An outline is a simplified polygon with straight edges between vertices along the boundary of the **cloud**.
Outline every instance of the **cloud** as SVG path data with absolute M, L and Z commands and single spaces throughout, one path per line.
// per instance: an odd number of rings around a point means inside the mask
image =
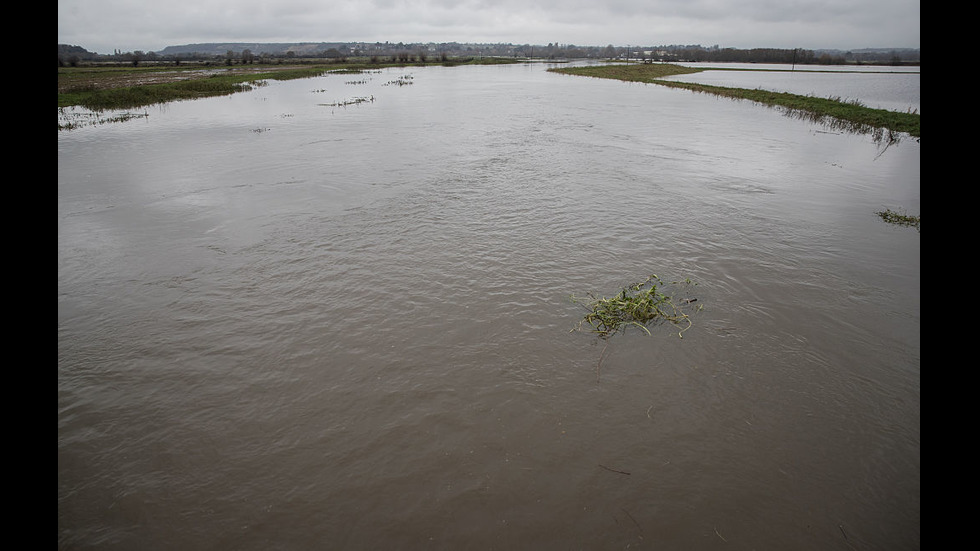
M 913 0 L 612 0 L 343 0 L 327 3 L 311 0 L 174 0 L 162 4 L 131 0 L 59 0 L 58 23 L 59 43 L 75 44 L 100 53 L 137 50 L 156 51 L 170 45 L 204 42 L 355 42 L 502 42 L 540 44 L 555 42 L 587 46 L 620 45 L 698 44 L 742 48 L 762 47 L 809 48 L 919 47 L 919 3 Z

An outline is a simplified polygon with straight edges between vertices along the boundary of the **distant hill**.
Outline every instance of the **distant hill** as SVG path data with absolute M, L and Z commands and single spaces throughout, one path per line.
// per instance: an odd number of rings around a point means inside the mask
M 234 42 L 232 43 L 203 43 L 169 46 L 155 53 L 162 56 L 195 54 L 209 56 L 223 56 L 229 51 L 239 54 L 245 50 L 249 50 L 256 55 L 264 54 L 283 55 L 290 51 L 300 56 L 304 54 L 328 50 L 332 48 L 342 49 L 347 43 L 310 42 L 306 43 L 256 43 Z
M 827 53 L 831 55 L 843 55 L 849 53 L 856 56 L 885 56 L 894 54 L 899 56 L 903 59 L 919 59 L 920 50 L 911 48 L 864 48 L 860 49 L 843 50 L 835 49 L 817 49 L 813 51 L 818 54 Z
M 60 44 L 58 46 L 58 52 L 59 58 L 63 58 L 76 57 L 83 60 L 88 60 L 97 58 L 98 54 L 91 52 L 82 47 L 76 45 Z

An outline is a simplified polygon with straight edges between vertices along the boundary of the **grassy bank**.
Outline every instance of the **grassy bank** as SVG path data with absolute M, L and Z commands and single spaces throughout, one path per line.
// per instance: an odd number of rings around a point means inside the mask
M 843 101 L 837 98 L 824 98 L 756 89 L 733 88 L 663 80 L 667 76 L 700 72 L 702 69 L 666 64 L 637 64 L 631 65 L 613 64 L 587 67 L 553 68 L 548 71 L 566 74 L 615 79 L 626 81 L 650 83 L 723 96 L 735 99 L 744 99 L 784 109 L 791 115 L 829 123 L 836 127 L 856 131 L 873 131 L 870 129 L 884 129 L 894 132 L 902 132 L 914 137 L 920 137 L 919 113 L 906 113 L 870 108 L 853 101 Z
M 330 72 L 356 72 L 392 67 L 439 65 L 491 64 L 516 61 L 494 58 L 440 61 L 429 63 L 385 63 L 369 62 L 280 65 L 276 64 L 223 67 L 181 67 L 177 66 L 133 67 L 109 66 L 63 67 L 58 70 L 58 107 L 80 106 L 94 111 L 130 109 L 175 101 L 225 95 L 249 90 L 267 80 L 285 80 L 314 77 Z
M 668 76 L 701 72 L 704 69 L 686 67 L 672 64 L 656 63 L 636 63 L 632 64 L 614 63 L 613 64 L 575 67 L 555 68 L 550 68 L 549 71 L 559 73 L 636 82 L 657 83 L 657 79 Z
M 128 109 L 173 101 L 231 94 L 251 89 L 261 80 L 300 78 L 319 75 L 329 70 L 321 67 L 299 68 L 281 68 L 273 67 L 244 69 L 182 69 L 167 67 L 146 69 L 104 68 L 83 68 L 59 69 L 58 107 L 79 106 L 94 110 Z

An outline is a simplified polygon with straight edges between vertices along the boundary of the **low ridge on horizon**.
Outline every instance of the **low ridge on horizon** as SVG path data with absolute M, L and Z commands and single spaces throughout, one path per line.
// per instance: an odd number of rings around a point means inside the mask
M 194 53 L 216 55 L 224 55 L 228 50 L 238 54 L 247 49 L 265 48 L 261 51 L 271 54 L 285 53 L 291 50 L 297 53 L 313 52 L 331 48 L 348 47 L 355 45 L 382 45 L 386 47 L 410 47 L 424 45 L 446 45 L 494 47 L 566 47 L 591 49 L 611 46 L 615 48 L 656 48 L 679 49 L 730 50 L 808 50 L 816 52 L 884 53 L 895 52 L 918 52 L 921 48 L 901 47 L 873 47 L 849 49 L 831 48 L 783 48 L 762 46 L 749 48 L 739 48 L 727 46 L 692 44 L 605 45 L 588 45 L 547 43 L 549 44 L 466 42 L 453 41 L 447 42 L 405 42 L 377 41 L 302 41 L 280 42 L 230 41 L 213 41 L 170 45 L 158 50 L 149 50 L 158 55 L 170 55 L 184 53 Z M 109 53 L 90 51 L 81 45 L 64 45 L 79 48 L 87 52 L 99 55 L 113 55 Z M 117 51 L 116 53 L 133 53 Z

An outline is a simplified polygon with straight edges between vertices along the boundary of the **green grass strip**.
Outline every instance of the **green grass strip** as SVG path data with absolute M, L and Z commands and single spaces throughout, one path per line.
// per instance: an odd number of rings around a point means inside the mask
M 58 106 L 63 107 L 77 105 L 95 111 L 133 108 L 175 101 L 232 94 L 253 89 L 261 80 L 285 80 L 318 76 L 329 70 L 321 67 L 280 70 L 253 73 L 217 74 L 203 78 L 194 78 L 172 82 L 110 88 L 101 88 L 94 86 L 69 87 L 67 91 L 58 94 Z
M 697 73 L 704 69 L 687 67 L 671 64 L 654 63 L 656 64 L 639 63 L 641 64 L 616 64 L 573 67 L 551 68 L 547 71 L 558 73 L 599 78 L 617 79 L 625 81 L 655 83 L 657 79 L 673 75 Z
M 737 99 L 744 99 L 767 105 L 784 109 L 790 114 L 820 122 L 836 121 L 835 127 L 862 132 L 870 132 L 874 129 L 886 129 L 893 132 L 902 132 L 914 137 L 920 137 L 920 115 L 916 113 L 906 113 L 866 107 L 855 101 L 843 101 L 838 98 L 825 98 L 757 89 L 736 88 L 663 80 L 667 76 L 700 72 L 704 69 L 686 67 L 669 64 L 645 64 L 625 65 L 618 64 L 583 67 L 553 68 L 548 71 L 565 74 L 615 79 L 633 82 L 642 82 L 706 93 Z

